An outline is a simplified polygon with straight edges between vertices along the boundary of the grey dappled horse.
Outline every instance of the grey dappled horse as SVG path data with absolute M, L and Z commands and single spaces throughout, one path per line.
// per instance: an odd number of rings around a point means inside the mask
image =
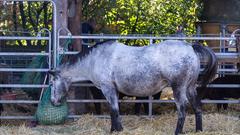
M 63 64 L 58 70 L 48 72 L 53 75 L 53 80 L 51 88 L 51 100 L 54 105 L 60 105 L 62 100 L 66 97 L 70 85 L 75 82 L 90 80 L 95 86 L 101 90 L 109 103 L 111 108 L 111 131 L 121 131 L 123 128 L 120 120 L 117 91 L 121 92 L 127 95 L 143 97 L 156 94 L 170 84 L 173 89 L 174 98 L 177 107 L 178 115 L 177 128 L 176 126 L 175 134 L 181 133 L 183 128 L 186 114 L 185 111 L 187 103 L 190 102 L 195 112 L 196 124 L 196 131 L 202 131 L 202 120 L 201 103 L 197 96 L 196 87 L 200 69 L 200 58 L 207 62 L 207 66 L 203 72 L 206 75 L 201 78 L 201 84 L 205 85 L 212 79 L 216 72 L 216 57 L 212 51 L 209 48 L 198 45 L 190 46 L 192 45 L 184 41 L 168 40 L 160 43 L 142 47 L 135 47 L 127 46 L 121 43 L 113 41 L 109 41 L 101 43 L 95 46 L 86 54 L 80 58 L 73 64 Z

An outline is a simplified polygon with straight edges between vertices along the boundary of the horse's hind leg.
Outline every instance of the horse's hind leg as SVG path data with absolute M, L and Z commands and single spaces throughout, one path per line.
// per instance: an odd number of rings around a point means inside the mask
M 94 99 L 103 99 L 104 98 L 102 93 L 99 89 L 95 87 L 91 87 L 90 90 Z M 94 103 L 96 114 L 100 115 L 101 113 L 101 103 L 95 103 L 97 102 Z
M 135 103 L 134 110 L 135 108 L 135 114 L 138 115 L 140 114 L 141 106 L 142 103 Z M 142 97 L 136 97 L 136 100 L 142 99 Z
M 114 86 L 109 86 L 103 85 L 105 86 L 101 86 L 101 89 L 103 93 L 110 105 L 111 109 L 111 131 L 122 131 L 123 129 L 120 119 L 119 110 L 118 99 L 116 90 Z
M 193 85 L 189 87 L 187 91 L 187 96 L 190 103 L 194 111 L 195 115 L 196 127 L 196 131 L 202 131 L 202 112 L 201 105 L 201 101 L 199 97 L 200 96 L 197 96 L 196 88 L 195 85 Z
M 179 135 L 177 134 L 182 133 L 183 128 L 186 115 L 186 109 L 187 101 L 186 92 L 186 88 L 182 86 L 172 85 L 174 98 L 175 99 L 176 107 L 177 105 L 178 117 L 177 126 L 175 131 L 175 135 Z

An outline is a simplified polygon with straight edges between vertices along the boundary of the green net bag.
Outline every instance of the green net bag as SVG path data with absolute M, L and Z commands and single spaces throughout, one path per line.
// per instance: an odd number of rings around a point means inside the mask
M 68 109 L 67 102 L 65 101 L 59 106 L 53 106 L 51 102 L 51 89 L 49 86 L 43 93 L 41 97 L 42 97 L 38 105 L 37 111 L 35 115 L 36 120 L 40 123 L 39 124 L 49 125 L 54 124 L 60 124 L 64 123 L 64 122 L 67 117 L 68 113 Z M 64 44 L 65 44 L 64 49 L 68 48 L 69 44 L 73 43 L 70 37 Z M 62 60 L 63 56 L 62 54 L 57 61 L 57 65 L 59 65 Z
M 51 98 L 51 90 L 49 86 L 43 93 L 42 97 L 38 105 L 37 111 L 35 115 L 36 119 L 39 123 L 40 124 L 47 125 L 56 124 L 60 124 L 64 123 L 64 122 L 67 117 L 68 113 L 68 108 L 67 103 L 65 100 L 60 106 L 56 106 L 52 105 L 50 98 Z

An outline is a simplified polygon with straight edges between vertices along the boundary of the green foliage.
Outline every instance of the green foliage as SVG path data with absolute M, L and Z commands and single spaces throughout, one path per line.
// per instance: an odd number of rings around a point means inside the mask
M 0 29 L 10 31 L 8 32 L 4 32 L 1 34 L 5 35 L 26 36 L 36 36 L 36 33 L 40 31 L 41 29 L 46 28 L 51 30 L 52 28 L 52 8 L 50 3 L 48 2 L 12 2 L 14 3 L 9 3 L 5 5 L 1 5 L 1 9 L 0 14 L 1 18 L 0 19 Z M 7 44 L 14 45 L 26 46 L 35 45 L 46 45 L 47 41 L 29 41 L 23 40 L 21 41 L 8 41 Z
M 198 0 L 116 0 L 116 2 L 112 1 L 105 0 L 105 5 L 100 5 L 94 7 L 97 13 L 91 12 L 92 17 L 96 17 L 99 24 L 106 24 L 101 28 L 106 28 L 111 29 L 106 32 L 110 33 L 127 35 L 125 34 L 152 34 L 157 35 L 164 34 L 175 34 L 177 26 L 184 26 L 186 34 L 191 34 L 195 33 L 195 22 L 199 20 L 197 17 L 201 10 L 201 3 L 198 2 Z M 98 12 L 102 10 L 97 10 L 97 8 L 107 9 L 103 12 Z M 92 7 L 91 3 L 88 3 L 89 11 Z M 92 3 L 98 0 L 91 0 Z M 99 29 L 101 31 L 105 32 L 105 30 Z M 110 5 L 113 8 L 109 8 Z M 100 3 L 104 4 L 104 2 Z M 106 4 L 107 2 L 110 4 Z
M 95 19 L 95 20 L 97 23 L 97 28 L 96 33 L 113 33 L 114 29 L 110 27 L 111 26 L 106 23 L 110 21 L 109 19 L 112 19 L 108 13 L 110 12 L 112 8 L 114 8 L 116 4 L 115 0 L 82 0 L 82 22 L 87 21 L 90 19 Z
M 184 26 L 186 35 L 195 34 L 195 22 L 198 21 L 198 17 L 201 12 L 202 4 L 201 6 L 200 0 L 82 0 L 82 21 L 86 21 L 92 18 L 95 19 L 97 24 L 95 33 L 116 34 L 151 34 L 155 35 L 166 34 L 175 34 L 177 26 Z M 15 2 L 15 3 L 1 8 L 0 15 L 0 28 L 5 29 L 17 31 L 25 31 L 36 32 L 43 28 L 47 28 L 51 30 L 52 22 L 52 9 L 51 5 L 47 2 Z M 16 44 L 23 45 L 40 45 L 46 43 L 41 43 L 36 41 L 26 42 L 28 41 L 21 41 Z M 135 41 L 130 44 L 146 44 L 146 41 Z M 17 35 L 22 35 L 26 36 L 30 34 L 14 34 Z M 8 22 L 4 21 L 4 19 Z

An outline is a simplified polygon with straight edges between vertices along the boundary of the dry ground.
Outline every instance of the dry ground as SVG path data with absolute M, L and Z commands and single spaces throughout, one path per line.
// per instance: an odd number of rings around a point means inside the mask
M 34 128 L 29 128 L 25 126 L 27 122 L 18 120 L 19 121 L 14 120 L 10 121 L 2 120 L 0 128 L 0 135 L 110 135 L 110 119 L 104 118 L 97 118 L 94 116 L 89 114 L 85 114 L 80 119 L 73 121 L 67 121 L 64 125 L 44 126 L 38 126 Z M 227 111 L 222 111 L 218 112 L 216 109 L 216 105 L 208 104 L 203 105 L 203 126 L 204 130 L 203 132 L 195 133 L 195 121 L 193 113 L 192 115 L 192 111 L 189 107 L 187 111 L 188 112 L 184 128 L 184 133 L 187 135 L 240 135 L 240 104 L 231 104 Z M 154 104 L 154 113 L 159 114 L 152 118 L 148 118 L 140 116 L 130 115 L 126 115 L 122 117 L 124 131 L 117 133 L 113 133 L 113 135 L 170 135 L 174 133 L 175 128 L 177 119 L 177 115 L 176 110 L 174 104 Z M 133 103 L 126 103 L 121 105 L 121 109 L 124 113 L 129 114 L 133 114 Z M 10 107 L 10 110 L 7 110 L 1 114 L 4 115 L 25 115 L 27 114 L 19 114 L 18 112 L 11 110 L 14 109 Z M 166 93 L 161 96 L 162 99 L 169 99 L 168 95 L 171 95 L 171 93 Z M 102 109 L 105 110 L 104 114 L 108 114 L 106 106 Z M 31 113 L 27 115 L 31 115 L 35 112 L 31 112 Z
M 47 126 L 38 126 L 35 128 L 30 128 L 26 127 L 24 122 L 20 121 L 3 122 L 0 128 L 0 134 L 3 135 L 106 135 L 110 134 L 110 120 L 106 118 L 97 118 L 92 115 L 84 115 L 79 119 L 72 122 L 67 122 L 63 125 Z M 227 111 L 216 112 L 215 106 L 211 105 L 205 105 L 204 110 L 203 121 L 204 131 L 199 133 L 195 133 L 195 124 L 194 115 L 188 113 L 184 128 L 185 134 L 190 135 L 240 135 L 240 120 L 239 118 L 240 114 L 239 105 L 230 105 L 229 110 Z M 177 116 L 176 112 L 171 110 L 166 113 L 161 114 L 152 118 L 143 118 L 145 117 L 131 115 L 122 117 L 123 127 L 124 125 L 124 131 L 119 133 L 113 133 L 113 135 L 169 135 L 173 134 L 176 123 Z M 15 126 L 12 125 L 15 124 Z

